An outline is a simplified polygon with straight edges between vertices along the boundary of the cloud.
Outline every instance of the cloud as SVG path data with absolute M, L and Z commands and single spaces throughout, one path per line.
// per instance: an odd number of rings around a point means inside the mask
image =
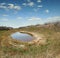
M 11 10 L 9 9 L 16 10 L 21 10 L 21 6 L 16 5 L 12 4 L 1 3 L 0 6 L 0 8 L 5 9 Z
M 2 15 L 4 16 L 8 16 L 10 15 L 4 14 Z
M 27 2 L 30 2 L 32 0 L 27 0 Z
M 6 18 L 2 18 L 1 21 L 6 22 L 9 20 Z
M 14 4 L 8 4 L 8 8 L 11 9 L 13 9 L 15 7 Z
M 1 3 L 0 5 L 5 5 L 7 3 Z
M 14 9 L 19 10 L 21 10 L 21 7 L 19 6 L 15 6 Z
M 22 17 L 17 17 L 17 19 L 22 19 Z
M 0 5 L 0 8 L 5 9 L 7 9 L 7 7 L 2 5 Z
M 13 9 L 20 10 L 22 8 L 20 6 L 12 4 L 8 4 L 9 6 L 8 7 L 9 9 Z
M 47 13 L 49 13 L 49 10 L 47 9 L 44 11 Z
M 34 6 L 34 2 L 29 2 L 28 5 L 32 7 Z
M 28 4 L 24 3 L 21 5 L 25 6 Z
M 37 7 L 32 9 L 36 12 L 40 10 L 41 7 L 42 9 L 43 5 L 37 5 Z
M 55 16 L 57 17 L 53 17 L 47 18 L 47 22 L 55 22 L 60 21 L 60 16 Z
M 39 8 L 40 8 L 44 7 L 41 5 L 36 6 Z
M 27 20 L 33 21 L 37 20 L 41 20 L 41 18 L 33 17 L 32 17 Z
M 38 3 L 43 2 L 41 0 L 37 0 Z
M 32 9 L 36 12 L 37 12 L 41 9 L 39 7 L 37 8 Z
M 37 17 L 32 17 L 27 20 L 31 21 L 38 21 L 42 23 L 46 23 L 53 22 L 60 22 L 60 16 L 53 16 L 55 17 L 50 17 L 45 19 Z
M 22 3 L 23 6 L 28 6 L 33 7 L 34 6 L 34 2 L 29 1 L 28 3 Z

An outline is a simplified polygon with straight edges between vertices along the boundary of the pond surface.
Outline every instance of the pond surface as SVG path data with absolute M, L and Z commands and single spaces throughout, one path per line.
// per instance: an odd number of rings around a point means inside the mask
M 11 37 L 14 39 L 18 39 L 17 40 L 28 42 L 31 41 L 35 39 L 36 38 L 30 35 L 25 33 L 16 32 L 12 34 L 11 33 Z

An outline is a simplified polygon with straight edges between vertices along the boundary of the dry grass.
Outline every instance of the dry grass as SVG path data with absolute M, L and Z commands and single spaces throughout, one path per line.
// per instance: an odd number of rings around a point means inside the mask
M 60 58 L 60 33 L 59 29 L 52 29 L 54 28 L 50 29 L 46 28 L 41 28 L 37 27 L 39 28 L 35 27 L 30 28 L 32 27 L 28 28 L 20 29 L 16 29 L 7 31 L 0 31 L 0 58 Z M 18 31 L 23 31 L 36 32 L 40 35 L 41 34 L 45 35 L 46 40 L 46 44 L 42 45 L 43 44 L 35 45 L 37 44 L 32 44 L 32 45 L 18 41 L 11 39 L 8 37 L 9 35 L 15 32 L 17 32 Z M 16 47 L 10 44 L 9 43 L 10 39 L 13 44 L 21 45 L 25 45 L 25 47 L 24 48 Z M 37 30 L 38 30 L 38 31 L 37 32 Z

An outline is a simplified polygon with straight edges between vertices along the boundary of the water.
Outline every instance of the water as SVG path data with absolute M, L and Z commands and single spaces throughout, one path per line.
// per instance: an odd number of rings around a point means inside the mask
M 36 39 L 34 37 L 28 34 L 24 33 L 17 32 L 12 34 L 11 33 L 11 37 L 14 39 L 16 39 L 22 41 L 28 42 L 34 40 L 32 39 Z

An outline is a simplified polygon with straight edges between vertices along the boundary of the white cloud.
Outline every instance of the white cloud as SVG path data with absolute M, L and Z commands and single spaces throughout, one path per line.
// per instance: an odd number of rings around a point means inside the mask
M 25 6 L 28 4 L 24 3 L 21 5 Z
M 44 11 L 47 13 L 49 13 L 49 10 L 47 9 Z
M 19 10 L 21 10 L 21 7 L 19 6 L 15 6 L 14 9 Z
M 50 17 L 45 19 L 45 21 L 42 20 L 44 19 L 37 17 L 32 17 L 27 20 L 32 21 L 38 21 L 44 23 L 55 22 L 60 22 L 60 16 L 56 16 L 54 17 Z
M 0 8 L 5 9 L 8 7 L 1 5 L 0 4 Z
M 23 6 L 28 6 L 33 7 L 34 6 L 34 2 L 30 2 L 30 1 L 27 3 L 22 3 Z
M 39 3 L 43 1 L 39 0 L 37 0 L 38 3 L 39 1 Z
M 17 19 L 22 19 L 22 17 L 17 17 Z
M 39 7 L 37 8 L 32 9 L 36 12 L 37 12 L 41 9 Z
M 5 5 L 7 3 L 1 3 L 0 5 Z
M 60 21 L 60 16 L 55 16 L 57 17 L 53 17 L 47 18 L 47 22 L 55 22 Z
M 32 7 L 34 6 L 34 2 L 29 2 L 28 5 Z
M 27 20 L 33 21 L 37 20 L 41 20 L 41 18 L 33 17 L 32 17 L 29 19 Z
M 32 0 L 27 0 L 27 2 L 30 2 Z
M 13 9 L 14 8 L 14 4 L 7 4 L 9 5 L 8 8 Z
M 13 9 L 20 10 L 22 8 L 20 6 L 12 4 L 8 4 L 9 6 L 8 7 L 9 9 Z
M 7 22 L 9 20 L 6 18 L 2 18 L 1 21 Z
M 21 6 L 16 5 L 12 4 L 1 3 L 0 6 L 0 8 L 5 9 L 11 10 L 9 9 L 16 10 L 21 10 Z
M 39 8 L 40 8 L 44 7 L 41 5 L 36 6 Z
M 10 15 L 4 14 L 2 15 L 4 16 L 8 16 Z
M 38 5 L 37 8 L 32 9 L 36 12 L 40 10 L 40 8 L 44 7 L 42 5 Z

